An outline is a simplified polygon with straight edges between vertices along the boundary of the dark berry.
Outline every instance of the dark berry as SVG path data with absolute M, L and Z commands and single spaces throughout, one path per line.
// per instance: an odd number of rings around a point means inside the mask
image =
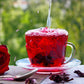
M 84 73 L 83 73 L 79 70 L 75 70 L 74 73 L 75 73 L 80 77 L 84 77 Z
M 25 84 L 37 84 L 37 83 L 36 79 L 31 78 L 27 78 L 25 81 Z
M 50 55 L 46 55 L 46 56 L 40 53 L 41 54 L 37 54 L 34 58 L 31 59 L 32 64 L 37 64 L 35 65 L 40 64 L 38 65 L 42 64 L 42 66 L 50 67 L 51 64 L 53 64 L 52 57 Z
M 49 79 L 55 81 L 57 83 L 67 82 L 73 80 L 73 78 L 70 79 L 69 76 L 69 74 L 64 73 L 62 74 L 53 74 L 55 75 L 51 74 L 50 75 Z

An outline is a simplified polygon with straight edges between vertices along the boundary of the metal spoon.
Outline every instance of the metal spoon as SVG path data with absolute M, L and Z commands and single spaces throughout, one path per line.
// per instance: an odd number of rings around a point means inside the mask
M 12 80 L 10 81 L 14 80 L 18 81 L 22 81 L 34 74 L 38 69 L 33 69 L 35 70 L 31 70 L 31 71 L 27 73 L 22 75 L 10 76 L 0 76 L 0 80 Z

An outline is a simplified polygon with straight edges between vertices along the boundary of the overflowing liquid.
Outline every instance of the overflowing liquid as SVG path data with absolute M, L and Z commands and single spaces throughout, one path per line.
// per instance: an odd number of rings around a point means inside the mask
M 60 66 L 64 63 L 66 50 L 66 45 L 68 37 L 68 32 L 66 30 L 62 29 L 56 29 L 42 28 L 38 28 L 40 29 L 30 30 L 25 33 L 26 45 L 26 47 L 28 55 L 29 58 L 31 63 L 33 66 L 44 67 L 51 67 Z

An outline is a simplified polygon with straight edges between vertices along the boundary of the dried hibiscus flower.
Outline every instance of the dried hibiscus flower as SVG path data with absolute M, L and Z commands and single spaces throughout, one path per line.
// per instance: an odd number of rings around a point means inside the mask
M 28 78 L 25 80 L 25 84 L 37 84 L 37 83 L 36 79 L 32 78 Z
M 57 83 L 68 82 L 72 80 L 74 79 L 72 77 L 70 80 L 69 76 L 70 75 L 65 73 L 59 74 L 52 74 L 51 72 L 49 79 L 55 81 Z
M 75 73 L 80 77 L 84 77 L 84 73 L 83 73 L 79 70 L 75 70 L 74 73 Z

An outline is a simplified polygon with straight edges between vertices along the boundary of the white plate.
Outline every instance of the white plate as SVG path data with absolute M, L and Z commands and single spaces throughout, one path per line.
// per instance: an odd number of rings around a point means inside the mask
M 72 68 L 81 64 L 81 61 L 77 59 L 74 58 L 74 59 L 67 63 L 62 65 L 59 67 L 33 67 L 30 62 L 28 58 L 23 58 L 25 59 L 21 59 L 16 61 L 16 65 L 21 67 L 29 69 L 33 69 L 38 68 L 38 69 L 37 73 L 42 74 L 47 74 L 54 73 L 52 74 L 62 72 L 65 70 L 69 70 L 68 69 Z M 68 59 L 67 56 L 66 59 Z

